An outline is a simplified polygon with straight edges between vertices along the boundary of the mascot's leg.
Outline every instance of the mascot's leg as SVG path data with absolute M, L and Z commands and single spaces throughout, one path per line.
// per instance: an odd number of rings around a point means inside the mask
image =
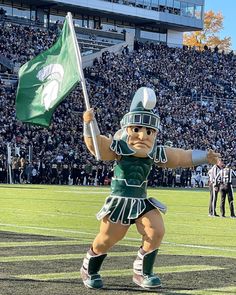
M 103 287 L 103 283 L 101 277 L 98 273 L 101 267 L 103 261 L 107 255 L 108 254 L 104 254 L 96 255 L 91 249 L 87 252 L 86 256 L 83 261 L 83 264 L 80 271 L 81 271 L 81 275 L 83 282 L 86 287 L 95 289 L 99 289 Z
M 144 288 L 155 288 L 161 286 L 161 282 L 158 276 L 153 273 L 153 268 L 154 264 L 158 251 L 160 245 L 165 232 L 164 225 L 162 217 L 160 213 L 157 209 L 155 209 L 148 212 L 138 219 L 136 221 L 136 225 L 139 232 L 143 238 L 143 243 L 142 247 L 138 250 L 138 255 L 133 265 L 134 274 L 133 279 L 134 283 Z
M 114 245 L 124 237 L 128 230 L 130 226 L 125 226 L 119 223 L 111 223 L 108 219 L 108 217 L 104 217 L 101 223 L 100 227 L 100 231 L 96 237 L 92 245 L 92 249 L 88 251 L 86 256 L 84 259 L 83 264 L 81 268 L 81 275 L 84 285 L 89 288 L 95 289 L 99 289 L 103 287 L 103 284 L 101 276 L 98 273 L 104 260 L 107 255 L 106 252 Z

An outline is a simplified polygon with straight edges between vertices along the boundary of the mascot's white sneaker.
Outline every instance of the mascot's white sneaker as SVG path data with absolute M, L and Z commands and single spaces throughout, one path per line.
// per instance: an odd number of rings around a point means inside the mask
M 101 289 L 103 286 L 103 282 L 100 275 L 98 273 L 96 274 L 89 275 L 83 268 L 82 266 L 80 270 L 82 280 L 83 280 L 84 285 L 88 288 L 93 289 Z
M 142 275 L 134 274 L 133 277 L 133 282 L 143 288 L 151 289 L 152 288 L 157 288 L 161 286 L 161 282 L 159 277 L 158 276 L 153 274 L 154 275 Z

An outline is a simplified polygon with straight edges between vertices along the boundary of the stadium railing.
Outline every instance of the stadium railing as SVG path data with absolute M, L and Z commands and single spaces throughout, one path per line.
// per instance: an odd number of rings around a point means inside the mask
M 199 98 L 198 96 L 196 100 L 200 101 L 202 104 L 210 102 L 213 102 L 214 104 L 218 102 L 224 103 L 229 105 L 233 105 L 236 106 L 236 94 L 235 97 L 233 99 L 229 98 L 227 99 L 222 97 L 222 98 L 211 97 L 207 96 L 202 96 L 202 94 Z
M 1 64 L 12 71 L 14 70 L 14 63 L 9 59 L 2 54 L 0 54 L 0 64 Z

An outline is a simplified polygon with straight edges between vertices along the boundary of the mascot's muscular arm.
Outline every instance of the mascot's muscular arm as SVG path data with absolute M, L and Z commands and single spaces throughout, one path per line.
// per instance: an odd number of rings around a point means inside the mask
M 166 147 L 165 150 L 168 159 L 166 163 L 161 164 L 159 165 L 163 167 L 174 168 L 180 167 L 184 168 L 191 167 L 199 165 L 206 163 L 212 164 L 216 164 L 218 159 L 221 155 L 218 153 L 216 153 L 212 150 L 207 151 L 197 150 L 182 150 L 184 149 Z
M 85 143 L 89 151 L 94 155 L 95 155 L 95 151 L 94 147 L 90 128 L 89 123 L 94 120 L 95 129 L 95 133 L 98 145 L 99 151 L 101 156 L 101 160 L 114 160 L 118 157 L 117 156 L 110 148 L 110 146 L 112 142 L 112 138 L 104 137 L 106 136 L 101 135 L 95 118 L 94 115 L 93 109 L 88 109 L 90 110 L 85 111 L 83 115 L 84 125 L 84 137 Z

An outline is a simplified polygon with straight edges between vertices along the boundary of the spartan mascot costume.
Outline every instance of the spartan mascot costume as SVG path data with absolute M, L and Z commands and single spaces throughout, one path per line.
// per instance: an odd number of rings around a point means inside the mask
M 86 146 L 92 154 L 95 154 L 89 122 L 94 121 L 95 125 L 95 132 L 98 145 L 102 160 L 115 160 L 114 175 L 111 182 L 111 192 L 100 211 L 97 214 L 97 219 L 101 220 L 100 231 L 94 240 L 84 259 L 81 269 L 81 274 L 84 285 L 89 288 L 98 289 L 103 287 L 103 283 L 99 271 L 109 249 L 123 238 L 132 224 L 135 224 L 137 230 L 142 237 L 142 244 L 133 265 L 133 282 L 144 288 L 155 288 L 161 286 L 161 282 L 159 277 L 153 273 L 153 266 L 162 240 L 164 235 L 164 224 L 161 213 L 166 213 L 166 206 L 157 200 L 147 196 L 147 179 L 153 164 L 163 167 L 175 168 L 178 167 L 190 167 L 205 163 L 216 163 L 219 154 L 212 151 L 186 150 L 157 145 L 156 140 L 158 133 L 160 122 L 159 116 L 153 112 L 156 102 L 156 95 L 152 89 L 145 87 L 140 87 L 134 95 L 131 105 L 130 110 L 121 121 L 121 129 L 117 131 L 113 138 L 101 135 L 93 113 L 93 109 L 87 110 L 84 114 L 84 135 Z

